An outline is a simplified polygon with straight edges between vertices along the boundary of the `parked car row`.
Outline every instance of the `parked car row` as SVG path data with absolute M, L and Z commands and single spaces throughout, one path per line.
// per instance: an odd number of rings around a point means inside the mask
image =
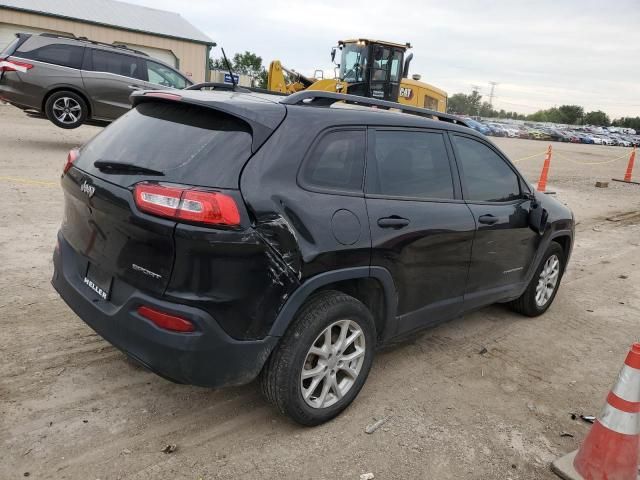
M 558 126 L 551 124 L 524 124 L 504 123 L 488 121 L 480 121 L 472 119 L 465 119 L 466 123 L 475 130 L 485 135 L 503 137 L 520 138 L 551 141 L 629 147 L 640 146 L 640 136 L 634 132 L 630 134 L 628 129 L 623 130 L 612 127 L 608 129 L 600 127 L 592 127 Z

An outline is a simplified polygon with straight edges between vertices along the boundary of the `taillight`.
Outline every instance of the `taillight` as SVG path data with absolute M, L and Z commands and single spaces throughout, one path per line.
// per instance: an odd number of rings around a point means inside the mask
M 162 217 L 202 224 L 236 226 L 240 225 L 240 214 L 235 200 L 230 196 L 222 193 L 197 190 L 190 187 L 170 186 L 148 183 L 140 183 L 134 187 L 134 197 L 136 205 L 141 211 Z
M 63 174 L 67 173 L 77 159 L 79 155 L 79 150 L 77 149 L 73 149 L 69 151 L 63 170 Z
M 5 59 L 0 61 L 0 72 L 16 71 L 24 73 L 33 68 L 33 65 L 28 63 L 14 60 Z
M 187 333 L 195 331 L 195 327 L 193 323 L 186 319 L 157 310 L 147 306 L 140 306 L 137 310 L 138 314 L 149 320 L 157 326 L 163 329 L 178 332 Z

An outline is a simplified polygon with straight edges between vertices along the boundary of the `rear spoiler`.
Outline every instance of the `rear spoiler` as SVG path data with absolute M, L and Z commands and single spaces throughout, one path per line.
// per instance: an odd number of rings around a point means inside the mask
M 155 101 L 179 102 L 219 111 L 239 119 L 248 125 L 252 131 L 252 152 L 256 152 L 277 128 L 284 119 L 286 114 L 286 107 L 275 102 L 257 101 L 256 96 L 246 95 L 254 101 L 243 101 L 244 95 L 236 95 L 236 92 L 222 91 L 202 99 L 189 95 L 184 95 L 181 90 L 151 90 L 133 92 L 129 98 L 134 107 L 141 103 Z

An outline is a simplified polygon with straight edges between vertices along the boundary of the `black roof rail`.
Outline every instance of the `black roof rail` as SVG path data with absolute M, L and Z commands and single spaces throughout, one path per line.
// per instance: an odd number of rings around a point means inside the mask
M 52 33 L 41 33 L 38 35 L 42 37 L 53 38 L 59 38 L 72 39 L 76 39 L 78 38 L 71 34 L 69 35 L 58 34 Z
M 149 56 L 147 53 L 137 50 L 131 48 L 125 45 L 111 44 L 92 40 L 85 37 L 78 37 L 71 35 L 66 35 L 50 33 L 41 33 L 40 36 L 45 37 L 52 38 L 56 38 L 67 39 L 90 43 L 96 45 L 125 50 L 144 56 Z
M 288 94 L 279 92 L 271 91 L 267 89 L 252 87 L 244 87 L 227 83 L 213 82 L 201 82 L 203 83 L 194 84 L 184 89 L 187 90 L 201 90 L 206 88 L 210 88 L 214 90 L 234 91 L 240 93 L 259 93 L 280 96 L 287 96 Z
M 198 83 L 185 88 L 185 90 L 200 90 L 208 88 L 215 90 L 219 90 L 232 91 L 243 93 L 248 93 L 251 91 L 249 89 L 231 84 L 216 82 L 201 82 L 203 83 Z
M 447 122 L 464 126 L 468 126 L 463 119 L 456 116 L 428 109 L 406 105 L 394 102 L 359 96 L 347 94 L 341 94 L 330 92 L 305 90 L 290 95 L 279 102 L 286 105 L 298 105 L 329 106 L 337 102 L 343 102 L 360 105 L 382 107 L 386 109 L 395 109 L 407 113 Z

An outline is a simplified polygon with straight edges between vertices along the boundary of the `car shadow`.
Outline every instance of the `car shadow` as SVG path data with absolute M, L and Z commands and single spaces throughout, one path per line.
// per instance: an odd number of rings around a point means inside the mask
M 81 146 L 81 142 L 71 142 L 67 140 L 62 140 L 46 139 L 35 139 L 23 140 L 23 143 L 38 149 L 57 150 L 66 153 L 70 150 Z

